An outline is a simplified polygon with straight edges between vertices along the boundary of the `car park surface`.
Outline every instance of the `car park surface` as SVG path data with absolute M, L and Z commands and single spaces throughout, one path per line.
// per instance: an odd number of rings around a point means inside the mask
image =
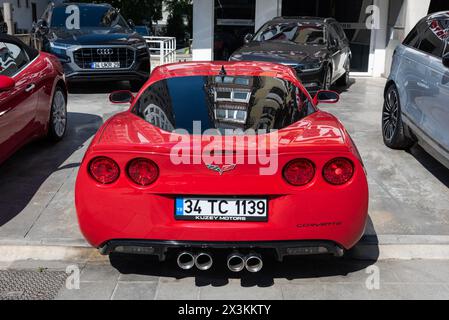
M 97 85 L 81 85 L 73 88 L 69 95 L 68 112 L 69 127 L 65 140 L 54 146 L 39 141 L 27 146 L 9 159 L 0 168 L 0 202 L 2 209 L 0 224 L 0 243 L 45 244 L 50 245 L 54 244 L 88 246 L 78 229 L 74 204 L 74 186 L 78 168 L 91 138 L 102 123 L 115 113 L 126 110 L 127 106 L 112 105 L 107 96 L 112 89 L 128 88 L 126 83 L 120 83 L 115 86 Z M 338 104 L 325 107 L 324 109 L 337 115 L 345 125 L 358 146 L 367 170 L 370 189 L 370 216 L 365 239 L 377 243 L 385 240 L 418 243 L 438 241 L 449 233 L 449 171 L 419 147 L 412 148 L 411 152 L 393 151 L 384 146 L 381 134 L 381 98 L 386 79 L 376 79 L 358 78 L 353 80 L 350 91 L 342 92 L 341 100 Z

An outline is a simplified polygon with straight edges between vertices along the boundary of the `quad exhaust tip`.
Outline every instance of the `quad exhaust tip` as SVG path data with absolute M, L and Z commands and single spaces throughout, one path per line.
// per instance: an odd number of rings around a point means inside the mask
M 180 268 L 184 270 L 188 270 L 192 269 L 195 265 L 195 259 L 194 255 L 190 252 L 183 252 L 179 254 L 177 258 L 177 263 Z
M 234 252 L 228 256 L 227 263 L 228 269 L 233 272 L 241 272 L 245 267 L 245 257 L 241 254 L 237 252 Z
M 191 252 L 186 251 L 178 254 L 177 261 L 178 267 L 184 270 L 190 270 L 196 266 L 199 270 L 204 271 L 209 270 L 213 264 L 213 260 L 211 256 L 207 253 L 201 252 L 203 253 L 194 254 Z
M 210 269 L 211 268 L 213 264 L 213 260 L 210 254 L 202 252 L 202 253 L 197 254 L 195 257 L 195 261 L 194 263 L 197 268 L 202 271 L 206 271 Z
M 263 266 L 263 262 L 262 258 L 260 254 L 252 253 L 254 254 L 249 254 L 249 255 L 245 257 L 245 267 L 247 270 L 248 271 L 252 273 L 256 273 L 262 270 Z

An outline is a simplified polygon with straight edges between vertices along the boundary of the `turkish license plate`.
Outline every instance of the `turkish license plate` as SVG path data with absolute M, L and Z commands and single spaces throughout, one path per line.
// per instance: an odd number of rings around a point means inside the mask
M 264 222 L 268 221 L 268 199 L 252 199 L 222 198 L 177 198 L 176 201 L 175 216 L 176 220 L 201 221 L 221 221 Z
M 120 68 L 120 62 L 94 62 L 91 64 L 91 68 L 94 69 L 111 69 Z

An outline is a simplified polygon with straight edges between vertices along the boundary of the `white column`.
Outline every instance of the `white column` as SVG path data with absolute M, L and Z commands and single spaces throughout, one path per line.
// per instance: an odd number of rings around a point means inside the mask
M 213 60 L 214 31 L 214 0 L 193 0 L 193 33 L 192 56 L 193 61 L 209 61 Z
M 376 29 L 371 31 L 375 33 L 374 48 L 373 77 L 380 77 L 385 71 L 386 52 L 387 44 L 388 15 L 389 4 L 389 0 L 374 0 L 373 4 L 375 8 L 379 10 L 376 17 L 379 21 L 376 23 Z
M 430 5 L 431 0 L 406 0 L 406 8 L 405 25 L 405 29 L 404 31 L 406 35 L 412 30 L 419 20 L 426 16 L 428 12 Z
M 5 2 L 4 4 L 3 2 L 3 7 L 4 19 L 8 27 L 8 34 L 13 35 L 15 32 L 14 28 L 13 15 L 13 9 L 11 3 Z
M 255 32 L 266 22 L 277 16 L 281 16 L 281 6 L 282 0 L 256 0 L 255 19 Z

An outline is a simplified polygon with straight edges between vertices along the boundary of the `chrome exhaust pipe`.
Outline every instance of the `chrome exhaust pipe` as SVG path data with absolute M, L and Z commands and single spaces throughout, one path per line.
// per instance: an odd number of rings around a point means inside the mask
M 256 273 L 260 271 L 263 267 L 263 263 L 262 258 L 260 254 L 252 253 L 254 254 L 250 254 L 245 257 L 245 266 L 248 271 L 252 273 Z
M 180 268 L 184 270 L 188 270 L 192 269 L 195 265 L 195 259 L 194 255 L 190 252 L 183 252 L 179 254 L 177 258 L 177 263 Z
M 227 259 L 227 265 L 229 270 L 233 272 L 241 272 L 245 267 L 245 260 L 243 255 L 237 252 L 234 252 L 229 255 Z
M 203 253 L 196 254 L 194 263 L 197 268 L 202 271 L 206 271 L 210 269 L 211 268 L 213 264 L 213 260 L 210 254 L 202 252 Z

